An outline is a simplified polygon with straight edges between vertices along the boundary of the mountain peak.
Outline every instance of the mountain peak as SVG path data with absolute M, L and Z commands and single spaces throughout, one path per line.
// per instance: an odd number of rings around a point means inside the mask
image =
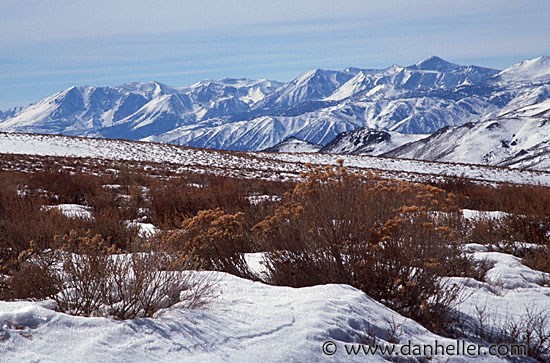
M 322 69 L 318 68 L 317 68 L 305 72 L 297 78 L 301 80 L 310 79 L 316 76 L 322 76 L 326 71 Z
M 501 80 L 532 80 L 540 78 L 550 78 L 550 56 L 539 56 L 539 57 L 522 61 L 511 66 L 498 74 Z
M 458 67 L 456 64 L 449 62 L 437 56 L 432 56 L 428 58 L 415 65 L 416 69 L 423 70 L 439 71 L 443 71 L 443 72 L 452 70 Z
M 59 93 L 57 97 L 55 97 L 56 102 L 60 102 L 69 100 L 73 100 L 77 98 L 80 99 L 82 96 L 79 90 L 76 86 L 71 86 L 71 87 Z

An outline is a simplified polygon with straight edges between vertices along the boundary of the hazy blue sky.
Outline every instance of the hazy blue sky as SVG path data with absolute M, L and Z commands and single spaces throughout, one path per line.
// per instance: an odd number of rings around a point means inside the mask
M 504 68 L 518 61 L 543 55 L 550 55 L 550 0 L 344 0 L 335 1 L 317 0 L 203 0 L 199 1 L 179 0 L 0 0 L 0 110 L 24 105 L 74 85 L 111 85 L 129 82 L 155 80 L 171 85 L 187 85 L 206 78 L 243 77 L 288 80 L 309 69 L 320 68 L 340 69 L 348 66 L 367 67 L 384 67 L 394 64 L 409 65 L 435 54 L 459 64 L 475 64 L 499 68 Z

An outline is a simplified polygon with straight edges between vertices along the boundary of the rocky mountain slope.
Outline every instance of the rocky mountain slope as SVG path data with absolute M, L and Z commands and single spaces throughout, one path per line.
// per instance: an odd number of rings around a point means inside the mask
M 443 128 L 429 137 L 402 146 L 385 154 L 387 156 L 405 158 L 484 164 L 546 170 L 550 169 L 550 98 L 514 111 L 506 112 L 492 119 L 478 123 L 470 123 L 457 127 Z
M 400 146 L 430 136 L 425 134 L 406 134 L 390 131 L 377 130 L 366 127 L 346 132 L 344 132 L 338 135 L 329 143 L 319 150 L 322 153 L 358 154 L 380 155 L 395 149 Z

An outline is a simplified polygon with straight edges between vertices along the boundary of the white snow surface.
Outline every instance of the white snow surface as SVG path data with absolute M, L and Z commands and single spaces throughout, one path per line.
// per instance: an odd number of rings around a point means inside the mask
M 137 221 L 128 221 L 127 223 L 129 227 L 136 227 L 140 236 L 147 237 L 148 237 L 155 234 L 159 232 L 159 229 L 152 224 L 150 223 L 145 223 Z
M 252 205 L 256 205 L 266 201 L 275 202 L 281 201 L 282 197 L 281 196 L 273 195 L 255 195 L 247 197 L 247 198 Z
M 76 204 L 61 204 L 55 205 L 50 206 L 46 205 L 41 208 L 46 210 L 55 209 L 59 210 L 61 213 L 70 218 L 77 218 L 92 219 L 92 213 L 90 212 L 88 207 Z
M 548 281 L 550 274 L 533 270 L 521 263 L 521 259 L 507 254 L 496 252 L 488 252 L 484 246 L 476 244 L 471 244 L 466 248 L 471 250 L 475 259 L 491 261 L 495 264 L 487 273 L 485 282 L 476 281 L 470 278 L 451 278 L 452 281 L 460 284 L 465 287 L 464 295 L 467 299 L 457 307 L 460 311 L 473 318 L 477 317 L 476 309 L 485 309 L 489 325 L 498 325 L 508 320 L 518 320 L 525 317 L 527 310 L 543 312 L 550 312 L 550 287 L 542 286 L 544 281 Z M 550 326 L 545 327 L 550 331 Z
M 390 310 L 353 287 L 334 284 L 303 288 L 276 287 L 235 277 L 225 273 L 201 272 L 214 275 L 219 282 L 216 287 L 217 297 L 210 303 L 195 311 L 176 306 L 160 311 L 155 317 L 121 321 L 100 317 L 77 317 L 53 311 L 54 303 L 50 301 L 36 302 L 0 302 L 0 356 L 3 362 L 73 362 L 77 361 L 100 362 L 143 362 L 147 361 L 188 362 L 387 362 L 383 356 L 350 355 L 345 354 L 344 344 L 357 344 L 365 341 L 366 334 L 374 334 L 380 344 L 388 344 L 392 324 L 401 325 L 396 336 L 398 346 L 410 341 L 414 344 L 432 344 L 453 345 L 457 341 L 431 333 L 417 323 Z M 482 245 L 471 244 L 465 247 L 476 259 L 493 261 L 494 265 L 487 274 L 487 282 L 481 282 L 468 278 L 448 278 L 449 282 L 462 285 L 464 300 L 456 307 L 468 318 L 476 319 L 478 310 L 485 310 L 488 326 L 497 326 L 507 321 L 525 319 L 526 310 L 545 312 L 550 304 L 550 288 L 540 286 L 540 280 L 550 276 L 525 267 L 518 258 L 501 253 L 489 252 Z M 499 362 L 505 359 L 484 355 L 464 357 L 435 356 L 431 362 Z M 339 350 L 332 356 L 324 356 L 321 349 L 325 341 L 333 341 Z M 261 254 L 252 254 L 246 258 L 260 270 Z
M 343 344 L 363 342 L 367 331 L 376 335 L 381 343 L 387 342 L 391 321 L 401 325 L 400 344 L 405 344 L 409 338 L 415 344 L 455 344 L 455 340 L 444 338 L 431 333 L 413 321 L 403 317 L 370 298 L 361 291 L 346 285 L 327 285 L 304 288 L 275 287 L 242 279 L 218 272 L 219 280 L 217 299 L 199 310 L 188 310 L 174 306 L 159 313 L 157 317 L 122 321 L 99 317 L 76 317 L 53 311 L 49 302 L 0 302 L 0 325 L 1 329 L 0 356 L 3 362 L 147 362 L 152 361 L 175 362 L 360 362 L 387 362 L 382 356 L 347 356 Z M 451 362 L 498 362 L 498 357 L 482 357 L 453 358 Z M 334 356 L 324 356 L 321 350 L 322 344 L 329 339 L 337 345 L 338 350 Z M 447 357 L 435 357 L 434 362 L 449 361 Z
M 500 211 L 482 211 L 466 209 L 462 209 L 462 213 L 465 219 L 469 220 L 490 219 L 499 219 L 510 214 Z

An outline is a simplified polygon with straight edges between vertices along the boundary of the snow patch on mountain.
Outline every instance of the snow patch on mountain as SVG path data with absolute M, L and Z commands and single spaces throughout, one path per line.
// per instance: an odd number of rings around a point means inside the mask
M 316 144 L 301 140 L 294 137 L 290 137 L 277 144 L 273 146 L 261 151 L 268 152 L 306 152 L 304 153 L 318 152 L 323 146 Z
M 497 74 L 497 79 L 505 81 L 538 81 L 550 79 L 550 56 L 541 56 L 536 58 L 523 61 L 514 65 L 507 69 Z
M 328 97 L 337 89 L 351 78 L 354 74 L 348 71 L 337 71 L 316 69 L 311 71 L 306 72 L 288 83 L 283 85 L 267 96 L 255 106 L 256 109 L 264 107 L 274 109 L 286 108 L 297 105 L 304 102 L 318 100 Z

